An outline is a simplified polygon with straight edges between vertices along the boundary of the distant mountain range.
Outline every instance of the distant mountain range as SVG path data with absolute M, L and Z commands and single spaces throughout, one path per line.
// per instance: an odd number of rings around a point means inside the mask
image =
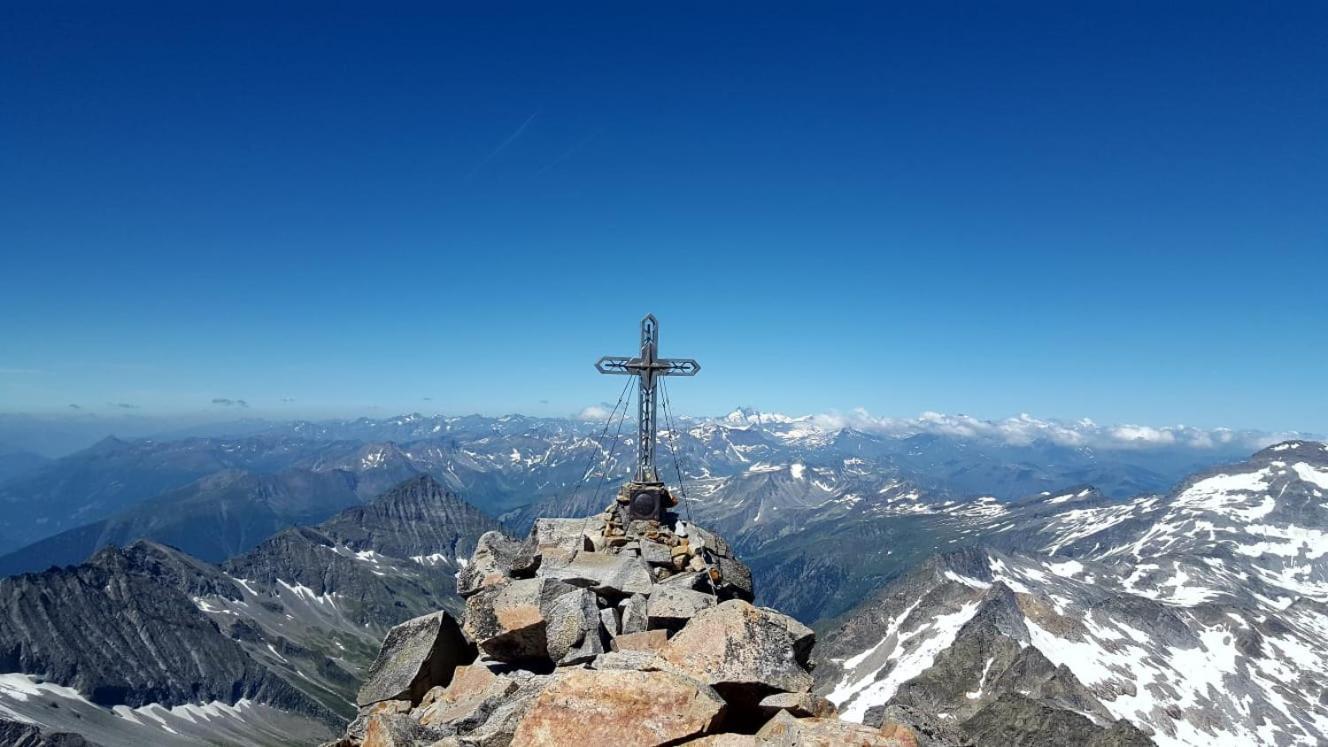
M 854 422 L 876 433 L 822 418 L 792 417 L 740 408 L 721 418 L 682 420 L 675 440 L 664 434 L 659 454 L 671 483 L 683 473 L 687 510 L 730 538 L 756 574 L 761 600 L 809 622 L 838 615 L 933 552 L 977 540 L 965 527 L 995 504 L 1090 483 L 1108 499 L 1162 491 L 1192 471 L 1245 456 L 1252 434 L 1179 431 L 1164 438 L 1156 431 L 1145 449 L 1110 428 L 1061 426 L 1025 418 L 997 423 L 934 416 L 907 425 Z M 171 545 L 212 563 L 248 550 L 275 530 L 322 520 L 416 474 L 426 474 L 521 535 L 537 515 L 574 516 L 598 511 L 632 467 L 633 438 L 607 432 L 603 422 L 509 416 L 497 418 L 405 416 L 379 420 L 243 424 L 249 435 L 152 440 L 105 439 L 89 449 L 40 465 L 0 485 L 0 573 L 9 574 L 80 562 L 102 547 L 147 539 Z

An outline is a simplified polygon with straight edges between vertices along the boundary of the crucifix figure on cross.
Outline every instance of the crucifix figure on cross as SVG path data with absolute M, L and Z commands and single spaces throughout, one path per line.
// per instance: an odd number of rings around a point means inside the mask
M 657 387 L 659 376 L 694 376 L 700 369 L 699 363 L 691 359 L 665 359 L 658 356 L 659 323 L 651 313 L 642 318 L 640 352 L 637 357 L 604 356 L 596 362 L 599 373 L 637 376 L 639 380 L 638 407 L 638 447 L 637 466 L 634 482 L 624 490 L 632 514 L 640 518 L 657 518 L 668 499 L 667 492 L 663 490 L 655 465 Z M 647 510 L 649 494 L 654 496 L 655 510 Z M 657 486 L 657 490 L 642 490 L 649 486 Z

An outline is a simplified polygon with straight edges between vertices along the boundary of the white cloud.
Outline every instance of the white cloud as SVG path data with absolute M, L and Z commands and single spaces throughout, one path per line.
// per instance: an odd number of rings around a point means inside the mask
M 602 421 L 608 418 L 612 412 L 612 406 L 602 403 L 600 404 L 593 404 L 584 408 L 576 415 L 576 419 L 584 421 Z

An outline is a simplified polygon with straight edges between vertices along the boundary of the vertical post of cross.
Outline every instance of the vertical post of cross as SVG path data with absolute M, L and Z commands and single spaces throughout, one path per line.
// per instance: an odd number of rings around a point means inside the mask
M 596 364 L 596 369 L 605 374 L 633 375 L 639 378 L 638 407 L 638 450 L 635 483 L 660 483 L 655 465 L 655 451 L 657 432 L 657 378 L 663 376 L 694 376 L 700 369 L 699 363 L 691 359 L 663 359 L 658 356 L 659 324 L 653 314 L 648 314 L 641 320 L 641 340 L 639 356 L 633 358 L 609 356 L 602 357 Z

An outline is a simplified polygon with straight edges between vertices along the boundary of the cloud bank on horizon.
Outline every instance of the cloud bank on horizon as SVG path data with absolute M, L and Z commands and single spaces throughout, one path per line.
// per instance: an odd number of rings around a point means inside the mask
M 1259 449 L 1284 440 L 1315 436 L 1297 432 L 1272 432 L 1223 428 L 1200 428 L 1182 425 L 1156 426 L 1133 424 L 1102 425 L 1086 418 L 1071 422 L 1037 418 L 1026 413 L 998 420 L 989 420 L 962 414 L 955 415 L 926 411 L 913 418 L 877 417 L 860 407 L 845 413 L 835 411 L 796 417 L 741 408 L 723 417 L 724 422 L 737 425 L 766 423 L 801 424 L 823 431 L 835 431 L 847 428 L 877 435 L 900 437 L 926 434 L 985 441 L 1014 446 L 1026 446 L 1042 440 L 1061 446 L 1107 449 L 1125 449 L 1169 446 L 1199 449 L 1228 448 Z M 580 412 L 581 419 L 602 419 L 608 415 L 609 405 L 593 405 Z

